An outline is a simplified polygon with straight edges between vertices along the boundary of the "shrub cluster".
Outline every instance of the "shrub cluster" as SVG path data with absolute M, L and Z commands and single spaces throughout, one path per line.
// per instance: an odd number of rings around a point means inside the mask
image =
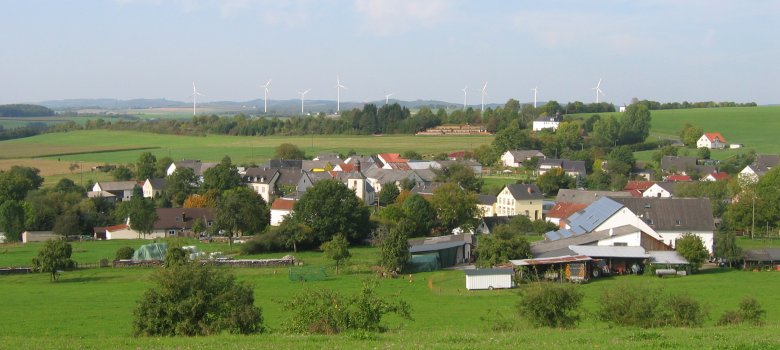
M 334 334 L 346 331 L 368 331 L 373 332 L 385 330 L 380 324 L 383 316 L 389 313 L 394 313 L 405 319 L 410 319 L 410 305 L 403 301 L 390 302 L 379 297 L 375 294 L 376 281 L 366 281 L 358 294 L 346 297 L 337 292 L 327 289 L 309 289 L 293 297 L 282 306 L 292 314 L 285 324 L 286 330 L 293 333 Z
M 744 323 L 748 323 L 754 325 L 762 325 L 764 321 L 765 311 L 754 297 L 745 297 L 740 303 L 738 310 L 728 310 L 722 315 L 717 324 L 720 325 L 732 325 Z
M 635 286 L 621 285 L 606 291 L 602 296 L 600 302 L 600 308 L 597 314 L 600 320 L 618 326 L 632 326 L 646 328 L 666 326 L 681 327 L 700 327 L 708 317 L 707 309 L 693 298 L 683 294 L 677 294 L 665 295 L 662 290 L 641 286 Z
M 135 251 L 132 247 L 126 246 L 118 249 L 116 252 L 115 260 L 123 260 L 132 259 L 133 256 Z
M 518 310 L 520 315 L 526 318 L 536 327 L 566 328 L 575 326 L 580 319 L 580 308 L 582 303 L 583 295 L 575 286 L 559 284 L 544 283 L 528 290 L 518 304 Z

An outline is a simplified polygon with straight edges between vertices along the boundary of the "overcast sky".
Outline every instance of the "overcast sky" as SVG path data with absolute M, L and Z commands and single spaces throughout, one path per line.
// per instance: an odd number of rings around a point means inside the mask
M 533 99 L 532 87 L 539 86 L 539 100 L 592 102 L 596 98 L 592 89 L 602 77 L 603 100 L 623 105 L 633 97 L 662 101 L 703 100 L 780 103 L 780 1 L 660 0 L 548 1 L 366 0 L 346 1 L 286 0 L 194 0 L 12 1 L 0 1 L 0 104 L 71 98 L 164 98 L 187 101 L 193 80 L 206 101 L 262 99 L 262 85 L 272 77 L 269 99 L 298 99 L 298 91 L 312 89 L 306 99 L 336 99 L 336 75 L 348 89 L 342 91 L 342 101 L 366 101 L 383 99 L 385 91 L 402 100 L 433 99 L 462 103 L 464 86 L 468 86 L 468 103 L 478 105 L 481 86 L 488 81 L 486 102 L 502 103 L 511 97 L 527 103 Z

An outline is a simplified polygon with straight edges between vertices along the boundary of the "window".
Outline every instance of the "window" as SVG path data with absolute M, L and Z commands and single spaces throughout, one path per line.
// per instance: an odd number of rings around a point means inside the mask
M 628 245 L 627 242 L 615 242 L 614 241 L 613 246 L 626 246 Z

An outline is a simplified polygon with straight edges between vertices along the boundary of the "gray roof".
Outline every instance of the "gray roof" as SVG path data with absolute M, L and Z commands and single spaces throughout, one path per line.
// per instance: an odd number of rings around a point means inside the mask
M 675 191 L 678 186 L 680 182 L 676 182 L 672 181 L 671 182 L 667 181 L 668 182 L 656 182 L 656 186 L 657 185 L 662 188 L 668 192 L 675 195 Z
M 620 236 L 641 231 L 641 230 L 631 225 L 625 225 L 608 230 L 604 230 L 580 234 L 556 240 L 549 240 L 533 242 L 531 245 L 531 251 L 534 257 L 543 257 L 558 256 L 561 254 L 545 254 L 547 253 L 563 249 L 567 249 L 571 245 L 583 245 L 593 243 L 607 238 Z
M 461 246 L 462 246 L 468 243 L 464 241 L 455 241 L 453 242 L 448 242 L 434 243 L 428 244 L 414 245 L 409 248 L 409 253 L 415 253 L 435 251 Z
M 577 235 L 585 234 L 594 230 L 603 223 L 610 217 L 623 207 L 623 205 L 609 198 L 602 197 L 584 209 L 570 216 L 567 221 L 571 229 L 563 229 L 556 231 L 552 231 L 545 233 L 545 238 L 552 241 Z
M 511 185 L 506 185 L 506 187 L 514 198 L 517 200 L 540 199 L 544 198 L 543 194 L 535 184 L 509 184 Z
M 485 224 L 485 225 L 488 229 L 488 232 L 492 232 L 495 227 L 499 225 L 508 224 L 513 217 L 514 216 L 486 216 L 488 217 L 483 217 L 482 220 Z
M 540 121 L 540 122 L 544 121 L 557 122 L 561 122 L 563 121 L 563 117 L 559 115 L 547 116 L 546 114 L 545 116 L 541 116 L 535 119 L 534 121 Z
M 164 188 L 166 183 L 166 179 L 162 178 L 158 179 L 147 179 L 148 183 L 149 182 L 153 189 L 162 189 Z
M 624 191 L 595 191 L 571 189 L 560 189 L 556 198 L 556 202 L 569 203 L 590 204 L 603 197 L 631 197 L 630 192 Z
M 102 191 L 115 191 L 132 190 L 138 183 L 135 181 L 112 181 L 108 182 L 97 182 Z
M 625 206 L 652 228 L 657 231 L 675 231 L 679 232 L 694 231 L 714 231 L 715 227 L 710 199 L 704 198 L 651 198 L 634 197 L 630 198 L 614 198 L 613 200 Z
M 115 195 L 109 192 L 105 191 L 88 191 L 86 194 L 88 198 L 102 198 L 100 197 L 107 198 L 116 197 Z
M 303 175 L 303 173 L 299 167 L 298 169 L 292 168 L 276 168 L 279 172 L 279 177 L 277 180 L 277 186 L 281 186 L 288 185 L 296 186 Z
M 287 168 L 302 169 L 303 161 L 301 160 L 279 159 L 270 159 L 268 165 L 269 163 L 269 168 Z
M 495 196 L 489 195 L 479 194 L 478 193 L 477 198 L 479 204 L 487 205 L 491 205 L 496 203 L 497 201 L 497 197 Z
M 665 172 L 682 172 L 689 173 L 695 171 L 701 174 L 708 174 L 715 171 L 715 167 L 706 165 L 697 165 L 697 157 L 679 156 L 664 156 L 661 160 L 661 170 Z
M 650 257 L 643 247 L 629 246 L 606 246 L 584 245 L 572 245 L 567 248 L 579 255 L 585 255 L 591 257 L 601 257 L 624 258 L 648 258 Z
M 521 162 L 529 159 L 535 157 L 543 158 L 546 156 L 538 150 L 510 150 L 509 153 L 514 157 L 515 161 L 519 161 Z
M 566 172 L 576 172 L 585 175 L 586 173 L 586 169 L 584 161 L 575 160 L 559 159 L 546 158 L 540 160 L 537 166 L 537 170 L 541 170 L 543 166 L 555 168 L 562 168 Z
M 749 261 L 765 262 L 776 261 L 780 261 L 780 248 L 764 248 L 762 249 L 751 249 L 743 251 L 743 259 Z
M 463 234 L 461 235 L 450 235 L 434 237 L 429 237 L 410 239 L 407 241 L 410 246 L 410 252 L 418 252 L 445 249 L 457 246 L 474 243 L 474 236 L 470 234 Z
M 383 169 L 379 168 L 372 168 L 363 171 L 363 175 L 367 178 L 374 179 L 381 184 L 392 183 L 398 182 L 403 180 L 409 177 L 413 172 L 412 170 Z
M 330 161 L 326 160 L 303 160 L 301 166 L 301 168 L 308 171 L 314 169 L 324 169 L 328 167 L 329 166 L 333 166 L 333 165 Z M 341 162 L 336 162 L 337 165 Z
M 428 169 L 413 169 L 412 171 L 418 175 L 423 181 L 428 182 L 432 182 L 434 181 L 436 177 L 436 173 L 432 170 Z
M 334 152 L 325 152 L 318 154 L 315 158 L 314 156 L 314 160 L 325 161 L 335 161 L 336 163 L 340 163 L 341 159 L 339 154 Z
M 489 269 L 465 269 L 464 272 L 466 276 L 480 276 L 501 275 L 514 275 L 514 270 L 510 268 L 503 268 Z
M 439 187 L 446 183 L 440 182 L 430 182 L 432 183 L 424 184 L 416 184 L 412 189 L 410 192 L 411 193 L 423 195 L 424 194 L 433 194 L 434 191 Z
M 650 262 L 654 264 L 663 264 L 682 265 L 690 263 L 686 259 L 679 255 L 677 251 L 650 251 L 646 252 L 650 255 Z
M 263 168 L 247 168 L 245 171 L 244 180 L 248 182 L 263 183 L 270 183 L 279 171 L 277 169 Z
M 202 162 L 199 160 L 189 160 L 185 159 L 174 163 L 177 169 L 180 168 L 188 168 L 192 169 L 194 174 L 197 176 L 203 176 L 204 172 L 209 169 L 219 164 L 215 162 Z
M 757 175 L 763 175 L 774 167 L 780 164 L 780 156 L 776 155 L 757 155 L 755 161 L 751 165 L 751 167 Z

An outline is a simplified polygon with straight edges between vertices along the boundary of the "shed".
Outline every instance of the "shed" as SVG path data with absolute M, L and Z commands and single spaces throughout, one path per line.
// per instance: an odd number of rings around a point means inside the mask
M 64 238 L 62 235 L 56 234 L 51 231 L 24 231 L 22 234 L 22 243 L 37 242 L 44 242 L 48 240 Z
M 469 290 L 489 290 L 501 288 L 502 289 L 510 288 L 514 287 L 513 279 L 514 271 L 513 269 L 469 269 L 464 270 L 466 277 L 466 288 Z
M 420 272 L 429 272 L 439 270 L 441 267 L 439 260 L 439 255 L 435 253 L 431 254 L 420 254 L 412 255 L 408 263 L 408 267 L 410 271 L 415 273 Z

